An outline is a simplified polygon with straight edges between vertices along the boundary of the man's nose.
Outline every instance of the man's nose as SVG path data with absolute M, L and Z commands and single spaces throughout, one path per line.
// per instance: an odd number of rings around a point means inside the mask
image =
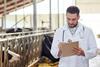
M 73 21 L 71 20 L 68 22 L 71 24 L 73 24 Z

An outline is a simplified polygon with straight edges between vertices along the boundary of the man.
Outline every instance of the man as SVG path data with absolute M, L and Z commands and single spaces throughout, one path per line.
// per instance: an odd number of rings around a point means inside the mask
M 78 22 L 78 21 L 80 17 L 79 15 L 80 11 L 78 7 L 74 6 L 71 6 L 67 8 L 66 13 L 67 25 L 65 25 L 61 28 L 57 29 L 54 35 L 53 41 L 51 49 L 51 54 L 56 58 L 60 58 L 59 65 L 57 66 L 62 67 L 89 67 L 89 59 L 90 59 L 96 56 L 97 47 L 96 44 L 95 38 L 91 29 L 84 26 Z M 78 41 L 79 43 L 79 48 L 73 48 L 73 51 L 74 55 L 70 56 L 64 56 L 63 58 L 62 53 L 63 52 L 59 49 L 59 45 L 66 45 L 66 43 L 70 42 L 68 41 L 74 42 Z

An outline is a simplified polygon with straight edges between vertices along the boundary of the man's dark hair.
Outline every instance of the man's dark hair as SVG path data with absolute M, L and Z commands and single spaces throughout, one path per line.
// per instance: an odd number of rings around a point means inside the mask
M 67 8 L 66 13 L 66 14 L 69 13 L 75 14 L 75 12 L 78 16 L 80 12 L 80 11 L 78 7 L 76 6 L 71 6 Z

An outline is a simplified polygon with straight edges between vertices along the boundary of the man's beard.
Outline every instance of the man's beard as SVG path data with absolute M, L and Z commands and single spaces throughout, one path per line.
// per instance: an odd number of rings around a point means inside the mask
M 75 24 L 69 25 L 71 24 L 68 24 L 69 28 L 73 28 L 77 26 L 77 24 L 73 25 Z

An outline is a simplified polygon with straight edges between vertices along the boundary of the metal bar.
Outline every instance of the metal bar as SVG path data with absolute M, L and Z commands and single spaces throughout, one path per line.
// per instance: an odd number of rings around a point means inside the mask
M 49 27 L 51 31 L 51 26 L 52 18 L 51 7 L 51 0 L 49 0 Z
M 3 31 L 3 16 L 2 15 L 1 20 L 2 24 L 1 22 L 2 33 Z
M 33 4 L 33 30 L 36 30 L 37 26 L 37 9 L 36 4 L 36 0 L 32 0 Z
M 6 29 L 6 11 L 7 13 L 6 8 L 7 7 L 6 4 L 7 6 L 6 0 L 4 0 L 4 18 L 3 19 L 4 23 L 3 21 L 4 29 Z
M 2 67 L 2 63 L 3 65 L 2 60 L 2 43 L 0 41 L 0 67 Z
M 16 24 L 15 24 L 10 28 L 12 28 L 22 21 L 24 20 L 22 19 L 26 18 L 24 16 L 23 18 L 16 22 Z M 29 16 L 25 16 L 27 17 Z
M 25 24 L 26 20 L 24 8 L 25 8 L 25 0 L 23 0 L 23 5 L 24 3 L 23 10 L 23 31 L 24 33 Z
M 58 29 L 59 27 L 60 20 L 59 16 L 60 18 L 59 13 L 59 0 L 57 0 L 58 2 L 57 1 L 58 5 L 57 3 L 58 9 Z
M 15 4 L 15 13 L 17 10 L 17 0 L 14 0 Z M 15 24 L 17 24 L 17 14 L 15 14 Z M 17 29 L 17 25 L 15 25 L 15 31 Z

